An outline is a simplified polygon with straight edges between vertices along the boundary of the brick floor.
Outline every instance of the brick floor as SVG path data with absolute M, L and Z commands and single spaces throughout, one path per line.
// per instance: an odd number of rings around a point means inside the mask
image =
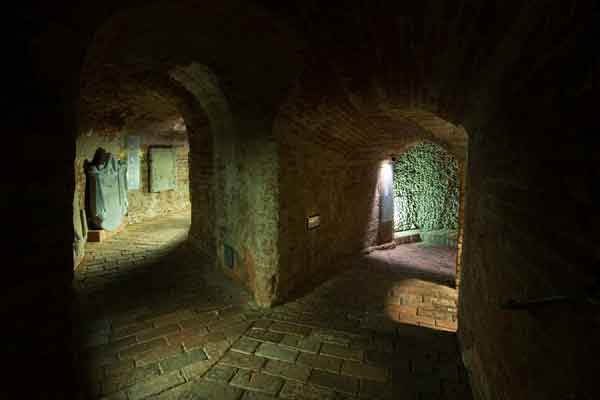
M 357 257 L 349 261 L 347 269 L 300 298 L 269 310 L 259 310 L 244 289 L 203 265 L 185 243 L 190 217 L 175 215 L 132 226 L 105 242 L 88 245 L 86 258 L 76 273 L 78 300 L 74 311 L 77 315 L 76 337 L 80 340 L 82 367 L 89 398 L 105 398 L 126 400 L 192 398 L 249 400 L 288 399 L 472 399 L 456 343 L 457 292 L 447 284 L 454 279 L 454 250 L 411 243 Z

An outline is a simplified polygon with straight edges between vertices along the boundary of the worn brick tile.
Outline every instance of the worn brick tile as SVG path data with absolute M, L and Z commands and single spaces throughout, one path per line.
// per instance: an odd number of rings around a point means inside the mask
M 331 372 L 338 373 L 341 367 L 342 359 L 325 356 L 306 353 L 301 353 L 298 358 L 297 361 L 298 364 L 305 365 L 318 370 L 330 371 Z
M 418 325 L 420 326 L 424 326 L 434 328 L 436 327 L 434 318 L 423 316 L 418 316 Z
M 164 373 L 179 369 L 190 364 L 200 361 L 208 360 L 207 354 L 201 349 L 199 349 L 189 352 L 170 357 L 164 360 L 160 361 L 160 365 Z
M 170 313 L 165 314 L 158 317 L 152 318 L 150 321 L 157 327 L 168 325 L 195 318 L 198 314 L 194 311 L 189 309 L 183 309 L 185 310 L 180 310 Z
M 364 380 L 360 382 L 359 396 L 358 397 L 362 399 L 391 400 L 403 399 L 410 400 L 418 400 L 416 396 L 416 391 L 413 384 L 404 382 L 399 382 L 399 384 L 393 385 L 389 383 L 384 383 L 368 380 Z
M 286 379 L 298 381 L 302 382 L 306 382 L 310 374 L 310 368 L 304 365 L 285 362 L 274 360 L 268 360 L 263 370 L 264 373 L 281 377 Z
M 363 359 L 363 355 L 364 351 L 360 349 L 354 349 L 347 347 L 328 343 L 326 343 L 321 347 L 320 354 L 351 360 L 355 360 L 360 361 Z
M 227 365 L 234 367 L 243 369 L 258 370 L 263 366 L 266 359 L 258 356 L 245 354 L 233 351 L 228 351 L 220 361 L 222 364 Z
M 186 382 L 179 372 L 176 371 L 171 373 L 163 375 L 137 383 L 126 390 L 127 395 L 129 400 L 136 400 L 144 398 L 151 395 L 159 393 L 167 389 Z
M 182 368 L 182 373 L 184 377 L 185 377 L 187 381 L 195 379 L 202 376 L 212 367 L 216 360 L 207 359 L 207 360 L 200 361 L 187 365 Z
M 261 342 L 245 337 L 241 337 L 231 348 L 231 349 L 241 353 L 252 354 L 256 349 Z
M 126 337 L 109 343 L 87 348 L 86 353 L 91 355 L 104 354 L 115 354 L 124 349 L 135 344 L 137 342 L 135 337 Z
M 103 394 L 108 394 L 122 390 L 138 382 L 160 374 L 160 371 L 157 365 L 149 365 L 139 368 L 135 368 L 123 373 L 107 377 L 102 383 L 102 390 Z
M 246 392 L 245 392 L 241 399 L 242 400 L 276 400 L 277 398 L 273 396 L 258 392 L 248 391 Z
M 253 323 L 252 328 L 255 329 L 260 329 L 265 330 L 269 328 L 269 327 L 273 322 L 273 321 L 265 319 L 261 319 L 263 320 L 258 320 Z
M 231 380 L 230 385 L 253 391 L 257 391 L 272 395 L 276 395 L 284 382 L 282 379 L 271 375 L 263 374 L 259 372 L 244 370 L 239 370 Z
M 457 329 L 457 325 L 458 325 L 456 321 L 440 320 L 435 320 L 435 324 L 438 328 L 452 332 L 455 332 Z
M 166 340 L 163 338 L 159 338 L 146 342 L 141 343 L 128 347 L 118 353 L 121 359 L 139 356 L 141 354 L 161 346 L 166 346 Z
M 237 369 L 233 367 L 225 365 L 220 364 L 216 364 L 206 372 L 204 379 L 212 381 L 222 382 L 223 383 L 227 383 L 237 371 Z
M 304 326 L 298 325 L 282 322 L 276 322 L 269 327 L 269 331 L 285 334 L 295 335 L 302 336 L 308 336 L 311 332 L 311 328 Z
M 127 400 L 127 396 L 125 392 L 124 391 L 120 391 L 111 394 L 107 396 L 101 397 L 101 400 Z
M 398 322 L 406 324 L 418 325 L 419 318 L 415 315 L 405 314 L 397 314 L 395 320 Z
M 179 331 L 179 326 L 175 324 L 167 325 L 155 328 L 151 328 L 143 331 L 138 332 L 136 335 L 139 341 L 145 341 L 175 333 Z
M 359 383 L 358 379 L 340 375 L 334 374 L 328 372 L 315 370 L 310 374 L 309 383 L 317 386 L 329 388 L 341 393 L 354 394 L 358 391 L 358 387 Z
M 119 375 L 128 372 L 134 368 L 135 368 L 135 362 L 132 360 L 122 360 L 124 361 L 119 361 L 109 364 L 104 367 L 104 371 L 106 376 L 110 376 Z
M 362 379 L 366 379 L 383 382 L 387 381 L 388 373 L 387 369 L 371 365 L 368 365 L 363 363 L 345 360 L 342 365 L 341 372 L 342 375 L 346 375 Z
M 200 328 L 196 330 L 186 330 L 180 331 L 167 335 L 166 337 L 169 344 L 182 344 L 186 340 L 192 338 L 196 336 L 203 336 L 209 333 L 208 332 L 207 328 Z
M 246 321 L 238 322 L 230 324 L 230 323 L 219 325 L 214 325 L 209 327 L 210 331 L 215 332 L 219 332 L 230 338 L 237 337 L 245 333 L 250 327 L 251 323 Z
M 275 343 L 279 343 L 283 339 L 284 335 L 282 334 L 268 331 L 259 329 L 251 329 L 245 333 L 245 336 L 261 341 Z
M 255 353 L 258 356 L 276 360 L 291 362 L 295 361 L 299 353 L 297 350 L 293 350 L 276 344 L 270 343 L 261 343 Z
M 183 348 L 179 345 L 167 345 L 158 347 L 136 357 L 135 362 L 136 366 L 141 366 L 158 362 L 158 361 L 183 353 Z
M 401 315 L 412 316 L 416 316 L 417 314 L 418 307 L 405 305 L 386 305 L 386 310 L 397 313 L 397 314 Z
M 218 311 L 219 317 L 224 319 L 229 318 L 236 318 L 236 319 L 240 317 L 245 318 L 244 314 L 247 310 L 245 307 L 241 306 L 232 306 Z
M 179 322 L 183 329 L 192 329 L 203 328 L 207 326 L 211 321 L 217 320 L 218 316 L 216 312 L 205 312 L 199 314 L 193 318 L 183 320 Z
M 289 400 L 334 400 L 334 393 L 332 389 L 320 387 L 292 381 L 286 381 L 280 392 L 279 397 Z
M 210 343 L 226 341 L 226 338 L 224 334 L 220 333 L 212 332 L 214 333 L 209 333 L 205 335 L 200 335 L 194 336 L 184 339 L 183 343 L 186 349 L 190 350 L 195 348 L 202 347 Z
M 292 335 L 286 335 L 280 343 L 283 346 L 292 348 L 304 352 L 316 354 L 319 350 L 321 346 L 321 342 L 315 338 L 310 338 L 312 337 L 305 338 Z
M 325 330 L 317 330 L 312 333 L 312 336 L 322 342 L 330 344 L 334 344 L 338 345 L 347 346 L 351 343 L 352 338 L 342 333 Z
M 216 382 L 199 379 L 184 384 L 174 388 L 152 399 L 154 400 L 195 399 L 208 400 L 238 400 L 242 395 L 242 390 L 234 387 Z

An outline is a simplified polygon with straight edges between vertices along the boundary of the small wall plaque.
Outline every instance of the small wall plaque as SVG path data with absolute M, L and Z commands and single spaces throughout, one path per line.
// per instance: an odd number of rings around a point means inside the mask
M 151 147 L 149 150 L 149 165 L 150 171 L 149 175 L 150 187 L 150 192 L 158 192 L 176 189 L 176 153 L 174 148 L 170 147 Z
M 320 226 L 320 215 L 317 214 L 312 216 L 307 217 L 307 229 L 309 230 L 317 228 Z

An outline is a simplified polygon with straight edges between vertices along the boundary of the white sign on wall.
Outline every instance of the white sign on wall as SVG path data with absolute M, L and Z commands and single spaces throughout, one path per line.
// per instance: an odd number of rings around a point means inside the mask
M 140 149 L 140 136 L 127 136 L 127 183 L 128 189 L 132 190 L 136 190 L 140 188 L 140 159 L 139 155 Z

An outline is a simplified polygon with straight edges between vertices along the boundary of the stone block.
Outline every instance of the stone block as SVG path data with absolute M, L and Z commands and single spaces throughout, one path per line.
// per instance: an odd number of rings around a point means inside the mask
M 360 361 L 363 359 L 363 355 L 364 351 L 360 349 L 355 349 L 347 347 L 334 344 L 325 343 L 321 348 L 320 354 L 336 357 L 349 360 L 355 360 Z
M 159 393 L 173 387 L 181 384 L 185 382 L 184 379 L 178 371 L 177 371 L 137 383 L 126 390 L 127 396 L 129 400 L 136 400 L 144 398 L 151 395 Z
M 166 392 L 153 399 L 160 400 L 184 400 L 191 399 L 214 400 L 237 400 L 241 397 L 242 393 L 240 389 L 220 383 L 198 379 L 184 384 Z
M 318 352 L 321 346 L 321 342 L 313 337 L 305 338 L 292 335 L 286 335 L 280 343 L 283 346 L 288 347 L 304 352 L 315 354 Z
M 228 351 L 220 361 L 222 364 L 242 369 L 259 370 L 263 366 L 266 359 L 258 356 L 245 354 L 233 351 Z
M 264 330 L 260 329 L 251 329 L 245 333 L 245 336 L 261 341 L 265 342 L 278 343 L 283 339 L 284 335 L 282 334 Z
M 138 332 L 136 335 L 139 341 L 145 341 L 159 337 L 165 336 L 179 331 L 179 326 L 176 324 L 172 324 L 166 325 L 160 327 L 152 328 L 142 331 Z
M 161 369 L 166 373 L 175 370 L 180 369 L 187 365 L 192 364 L 199 361 L 203 361 L 208 359 L 206 354 L 202 349 L 198 349 L 193 351 L 184 353 L 173 357 L 168 358 L 160 362 Z
M 357 393 L 359 387 L 359 383 L 358 379 L 322 371 L 314 370 L 309 379 L 309 383 L 321 387 L 333 389 L 334 391 L 349 394 L 353 394 Z
M 274 321 L 263 319 L 262 320 L 258 320 L 253 323 L 252 328 L 255 329 L 259 329 L 266 330 L 273 322 Z
M 251 339 L 247 337 L 242 337 L 233 345 L 231 349 L 241 353 L 250 354 L 254 353 L 254 352 L 258 346 L 261 342 Z
M 264 373 L 272 375 L 281 377 L 289 380 L 293 380 L 301 382 L 306 382 L 310 374 L 310 368 L 304 365 L 279 361 L 275 360 L 268 360 L 263 370 Z
M 388 373 L 387 369 L 379 367 L 358 362 L 350 361 L 346 361 L 343 362 L 341 370 L 341 374 L 350 376 L 361 379 L 365 379 L 377 381 L 384 382 L 388 379 Z
M 199 348 L 204 346 L 210 343 L 221 342 L 226 341 L 226 338 L 224 334 L 216 332 L 212 332 L 204 335 L 195 335 L 184 339 L 183 343 L 186 349 L 191 350 L 189 349 Z
M 320 387 L 302 383 L 290 381 L 286 381 L 279 395 L 280 398 L 291 400 L 334 400 L 334 393 L 332 389 Z
M 291 362 L 295 361 L 299 353 L 297 350 L 292 350 L 288 348 L 281 346 L 277 344 L 267 343 L 262 343 L 258 348 L 255 353 L 258 356 L 276 360 Z
M 253 371 L 243 370 L 239 370 L 229 383 L 233 386 L 239 387 L 248 390 L 261 392 L 275 396 L 283 384 L 283 380 L 277 377 Z
M 277 400 L 277 398 L 273 396 L 257 392 L 247 391 L 249 392 L 245 392 L 241 399 L 242 400 Z
M 341 367 L 342 361 L 341 359 L 320 355 L 316 355 L 307 353 L 301 353 L 297 359 L 297 363 L 303 365 L 319 370 L 327 371 L 331 372 L 338 373 Z
M 167 345 L 165 338 L 158 338 L 153 340 L 146 342 L 141 343 L 128 347 L 120 352 L 119 354 L 122 359 L 136 357 L 144 353 L 156 348 Z
M 227 383 L 233 376 L 236 373 L 237 369 L 233 367 L 221 364 L 217 364 L 210 368 L 204 377 L 204 379 L 218 382 Z
M 285 334 L 302 336 L 306 336 L 310 334 L 311 328 L 304 326 L 293 324 L 282 322 L 277 322 L 272 324 L 269 328 L 270 331 Z

